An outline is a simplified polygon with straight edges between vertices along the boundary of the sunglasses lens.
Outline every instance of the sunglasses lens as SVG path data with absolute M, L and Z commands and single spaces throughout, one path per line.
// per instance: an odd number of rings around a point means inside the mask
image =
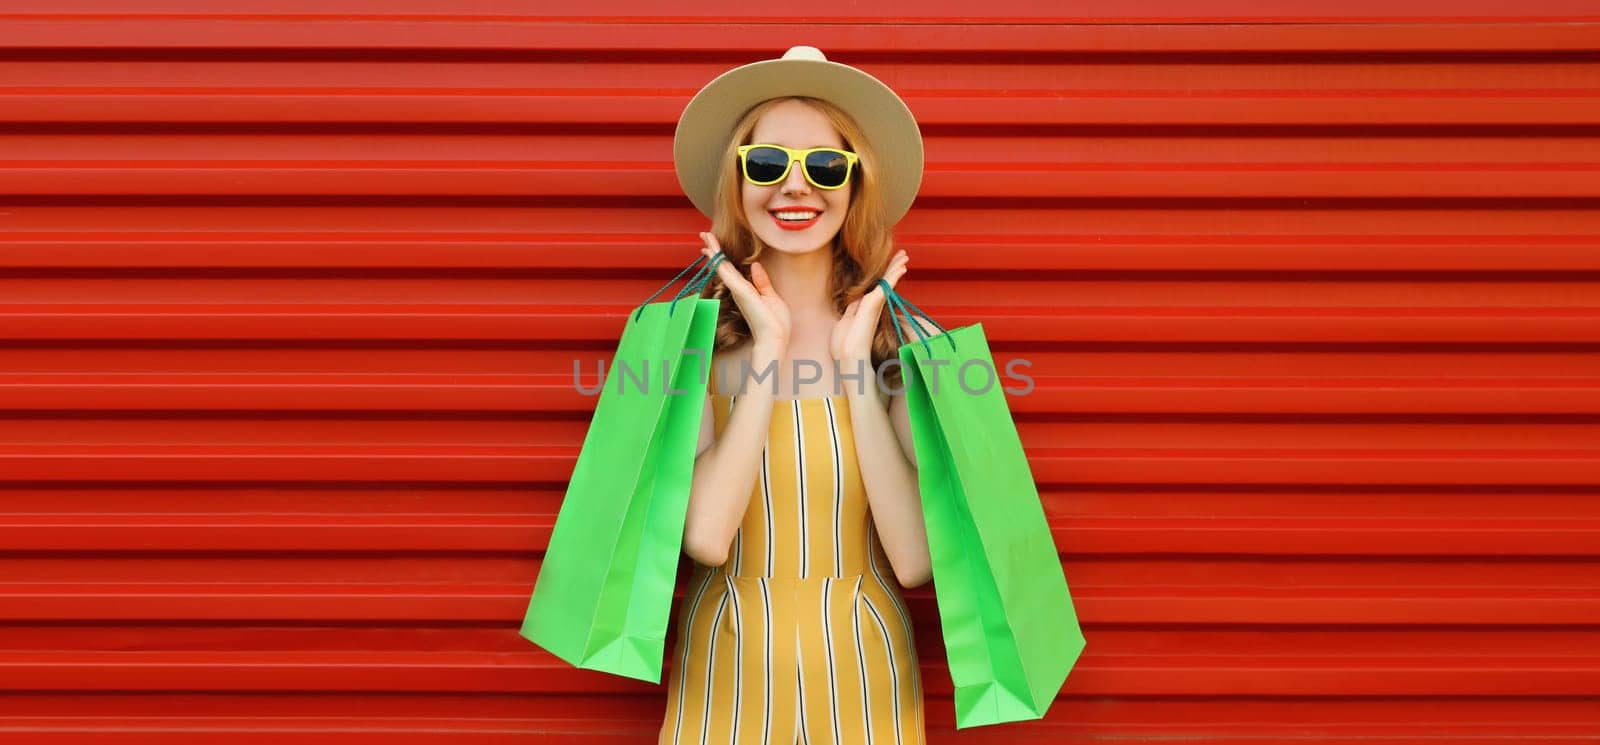
M 780 150 L 768 147 L 756 147 L 748 151 L 745 160 L 746 177 L 752 181 L 760 183 L 773 183 L 782 177 L 788 165 L 788 155 Z
M 845 182 L 849 173 L 849 163 L 844 153 L 839 151 L 817 151 L 809 154 L 805 160 L 807 172 L 813 182 L 820 186 L 831 188 L 842 186 Z

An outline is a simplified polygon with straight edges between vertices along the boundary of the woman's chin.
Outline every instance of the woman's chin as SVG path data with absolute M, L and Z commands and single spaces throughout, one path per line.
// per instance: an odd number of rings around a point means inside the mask
M 759 231 L 756 236 L 767 248 L 786 254 L 804 254 L 824 249 L 831 244 L 838 231 L 825 235 L 821 230 L 806 230 L 804 231 Z

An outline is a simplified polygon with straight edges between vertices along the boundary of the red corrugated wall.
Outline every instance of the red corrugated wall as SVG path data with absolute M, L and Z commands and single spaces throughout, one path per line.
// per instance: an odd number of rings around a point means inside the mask
M 1533 743 L 1600 737 L 1600 101 L 1600 10 L 1591 2 L 1305 2 L 1267 12 L 1254 2 L 814 2 L 786 5 L 332 0 L 63 2 L 0 5 L 0 743 L 648 743 L 665 705 L 661 687 L 569 668 L 516 635 L 544 545 L 594 402 L 572 390 L 571 361 L 607 358 L 627 310 L 691 259 L 704 221 L 677 189 L 670 160 L 673 123 L 690 95 L 720 71 L 809 43 L 899 89 L 925 127 L 928 176 L 898 237 L 916 260 L 901 289 L 948 325 L 984 322 L 999 362 L 1027 357 L 1039 389 L 1012 399 L 1090 644 L 1046 721 L 955 732 L 931 586 L 910 592 L 922 646 L 935 742 L 1066 742 Z

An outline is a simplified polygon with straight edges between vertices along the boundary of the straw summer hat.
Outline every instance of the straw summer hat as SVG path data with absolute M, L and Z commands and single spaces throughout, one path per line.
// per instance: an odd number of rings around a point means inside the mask
M 674 158 L 678 181 L 695 206 L 708 217 L 713 215 L 718 167 L 725 156 L 734 125 L 745 112 L 762 101 L 785 96 L 804 96 L 826 100 L 847 112 L 863 130 L 879 162 L 862 162 L 862 168 L 874 169 L 883 192 L 886 212 L 892 226 L 910 209 L 921 182 L 924 160 L 922 139 L 916 121 L 902 99 L 879 80 L 856 68 L 827 60 L 821 51 L 811 46 L 793 46 L 779 59 L 760 61 L 732 69 L 712 80 L 690 100 L 680 117 L 675 133 Z

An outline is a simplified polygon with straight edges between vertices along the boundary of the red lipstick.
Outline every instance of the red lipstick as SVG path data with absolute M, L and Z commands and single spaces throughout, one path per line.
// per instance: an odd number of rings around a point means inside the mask
M 807 229 L 817 223 L 821 213 L 813 208 L 797 208 L 780 209 L 768 211 L 774 221 L 781 229 L 795 231 Z M 777 214 L 781 212 L 808 212 L 813 215 L 809 220 L 801 221 L 792 221 L 780 219 Z

